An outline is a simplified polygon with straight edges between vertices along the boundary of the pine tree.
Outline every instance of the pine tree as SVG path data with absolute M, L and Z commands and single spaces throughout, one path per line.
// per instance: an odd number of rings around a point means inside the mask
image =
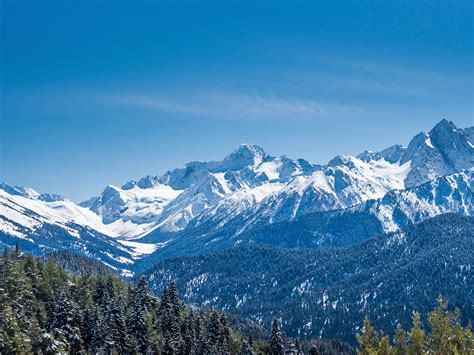
M 368 355 L 375 354 L 378 344 L 378 335 L 376 330 L 372 326 L 370 321 L 367 315 L 364 320 L 364 325 L 362 334 L 357 334 L 356 338 L 359 344 L 357 351 L 358 354 Z
M 90 348 L 93 352 L 98 353 L 103 350 L 105 346 L 104 335 L 105 331 L 105 327 L 101 313 L 96 305 L 96 308 L 94 309 L 92 327 L 89 331 L 92 335 L 91 341 Z
M 405 331 L 402 326 L 398 323 L 394 339 L 394 344 L 393 351 L 394 355 L 403 355 L 407 353 L 408 352 L 407 343 L 407 336 Z
M 163 291 L 158 312 L 158 318 L 163 338 L 162 345 L 162 352 L 166 354 L 175 354 L 181 347 L 180 322 L 179 314 L 176 314 L 175 304 L 177 301 L 176 295 L 172 295 L 168 288 L 165 288 Z
M 146 320 L 146 311 L 149 306 L 149 299 L 147 287 L 145 278 L 142 277 L 134 293 L 134 301 L 133 299 L 132 309 L 129 321 L 129 329 L 130 333 L 134 338 L 134 340 L 137 346 L 137 350 L 143 353 L 147 352 L 149 345 L 149 339 L 148 328 Z
M 208 345 L 213 351 L 218 351 L 219 347 L 220 334 L 221 330 L 221 325 L 218 313 L 212 310 L 209 320 L 207 331 L 207 335 L 206 337 Z
M 134 298 L 134 304 L 139 305 L 143 308 L 144 311 L 147 311 L 151 306 L 152 302 L 152 298 L 150 294 L 150 292 L 147 285 L 146 278 L 142 276 L 136 288 Z
M 74 311 L 74 307 L 73 306 L 64 292 L 62 292 L 57 298 L 55 302 L 54 315 L 54 319 L 51 326 L 51 330 L 56 339 L 64 339 L 68 345 L 71 352 L 78 352 L 83 348 L 81 336 Z
M 96 281 L 93 293 L 93 301 L 100 307 L 105 307 L 106 299 L 107 298 L 106 291 L 106 287 L 104 279 L 102 277 L 98 277 Z
M 164 286 L 164 288 L 161 295 L 159 306 L 157 312 L 157 317 L 159 321 L 160 323 L 161 321 L 160 327 L 163 327 L 164 319 L 169 316 L 170 301 L 168 288 Z
M 105 319 L 107 325 L 105 333 L 106 347 L 110 352 L 116 351 L 122 353 L 128 349 L 129 341 L 129 337 L 125 317 L 123 300 L 119 297 L 115 297 L 108 300 Z
M 423 354 L 425 351 L 427 339 L 426 335 L 422 327 L 421 318 L 420 313 L 414 311 L 412 319 L 412 328 L 409 335 L 409 341 L 408 350 L 410 354 L 416 355 Z
M 15 315 L 12 309 L 8 304 L 0 312 L 0 353 L 10 354 L 19 353 L 29 353 L 31 350 L 31 342 L 29 338 L 20 327 L 18 323 Z
M 460 313 L 458 309 L 453 312 L 448 311 L 448 302 L 439 295 L 437 302 L 437 306 L 435 310 L 429 313 L 428 317 L 428 321 L 431 327 L 430 346 L 433 352 L 442 353 L 461 353 L 465 347 L 465 332 L 460 323 Z
M 61 339 L 57 339 L 51 334 L 46 332 L 42 335 L 40 347 L 41 353 L 54 355 L 57 354 L 66 354 L 68 351 L 68 345 L 63 336 Z
M 197 339 L 195 331 L 195 322 L 194 312 L 191 310 L 188 315 L 188 317 L 184 327 L 183 344 L 182 353 L 187 354 L 196 354 L 198 349 Z
M 92 345 L 94 337 L 94 331 L 95 325 L 94 312 L 93 308 L 90 306 L 85 308 L 82 319 L 81 324 L 81 333 L 83 338 L 84 346 L 86 351 L 91 352 L 92 348 Z
M 465 339 L 464 347 L 463 351 L 468 354 L 470 354 L 474 353 L 474 335 L 472 331 L 472 328 L 471 321 L 469 321 L 464 333 Z
M 280 325 L 277 319 L 272 320 L 270 339 L 269 343 L 271 352 L 272 355 L 278 355 L 283 354 L 284 347 L 283 346 L 283 341 L 282 334 L 280 329 Z
M 218 342 L 221 352 L 226 354 L 230 353 L 231 339 L 230 329 L 227 322 L 227 317 L 223 313 L 220 318 L 220 325 L 219 340 Z
M 171 306 L 172 304 L 174 314 L 177 319 L 180 319 L 181 315 L 181 305 L 179 300 L 177 288 L 175 283 L 174 282 L 170 284 L 169 289 L 169 295 Z

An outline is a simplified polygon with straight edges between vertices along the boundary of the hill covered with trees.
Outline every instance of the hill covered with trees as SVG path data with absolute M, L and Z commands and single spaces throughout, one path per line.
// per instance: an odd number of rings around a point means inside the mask
M 294 348 L 296 352 L 303 349 L 299 340 L 289 339 L 281 332 L 279 323 L 276 319 L 271 333 L 240 317 L 206 308 L 189 307 L 179 299 L 176 285 L 172 282 L 163 289 L 160 298 L 152 294 L 147 285 L 146 279 L 141 277 L 135 285 L 130 280 L 126 281 L 93 262 L 69 253 L 56 253 L 47 258 L 35 258 L 31 254 L 23 255 L 18 248 L 12 251 L 6 248 L 0 258 L 0 354 L 23 354 L 28 353 L 51 354 L 67 353 L 76 354 L 241 354 L 274 353 L 283 349 Z M 351 354 L 355 351 L 350 346 L 337 342 L 318 339 L 305 345 L 326 354 Z
M 406 328 L 410 325 L 413 309 L 425 314 L 435 307 L 435 300 L 440 293 L 454 306 L 462 309 L 464 322 L 474 318 L 474 218 L 449 214 L 436 217 L 406 228 L 399 232 L 377 236 L 363 243 L 347 247 L 291 250 L 259 245 L 244 246 L 199 256 L 175 258 L 158 263 L 146 275 L 152 289 L 158 292 L 172 280 L 176 282 L 185 301 L 198 306 L 206 305 L 234 313 L 238 313 L 268 327 L 273 318 L 282 319 L 282 328 L 288 335 L 306 338 L 321 337 L 346 341 L 356 345 L 355 335 L 367 313 L 374 325 L 388 334 L 392 333 L 399 322 Z

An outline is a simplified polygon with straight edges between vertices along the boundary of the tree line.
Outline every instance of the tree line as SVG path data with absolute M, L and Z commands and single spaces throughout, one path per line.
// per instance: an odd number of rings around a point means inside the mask
M 143 276 L 136 284 L 126 281 L 111 273 L 96 272 L 82 269 L 85 263 L 76 258 L 71 258 L 80 272 L 75 274 L 65 271 L 64 267 L 50 258 L 36 258 L 30 254 L 22 254 L 17 246 L 13 251 L 6 248 L 0 256 L 0 354 L 24 354 L 28 353 L 45 354 L 243 354 L 281 354 L 284 350 L 302 354 L 301 341 L 288 339 L 282 334 L 278 320 L 273 321 L 270 334 L 251 330 L 259 327 L 232 327 L 229 323 L 229 314 L 211 309 L 197 309 L 186 305 L 179 299 L 176 285 L 172 283 L 165 287 L 159 299 L 151 293 Z M 67 264 L 65 255 L 61 254 L 62 264 Z M 69 262 L 67 269 L 74 269 Z
M 392 339 L 381 331 L 373 327 L 368 317 L 365 318 L 364 322 L 363 331 L 356 336 L 359 344 L 357 353 L 361 355 L 396 355 L 411 354 L 416 355 L 420 354 L 459 355 L 470 355 L 474 354 L 474 338 L 471 327 L 471 322 L 465 327 L 462 326 L 460 319 L 460 312 L 458 308 L 451 312 L 448 308 L 448 302 L 439 296 L 437 302 L 437 307 L 427 315 L 427 320 L 429 327 L 429 331 L 425 330 L 421 316 L 419 312 L 413 312 L 412 323 L 411 329 L 407 331 L 398 323 L 395 334 Z
M 179 299 L 176 286 L 173 282 L 164 288 L 159 298 L 152 294 L 143 276 L 135 285 L 109 273 L 81 269 L 86 263 L 76 258 L 69 259 L 82 271 L 75 273 L 65 271 L 67 256 L 61 255 L 62 265 L 51 258 L 36 258 L 29 254 L 22 254 L 18 247 L 12 250 L 6 248 L 0 256 L 0 354 L 65 354 L 248 354 L 281 354 L 352 354 L 356 351 L 346 344 L 335 341 L 325 341 L 318 339 L 302 342 L 296 338 L 287 338 L 281 329 L 281 320 L 273 319 L 268 332 L 258 332 L 256 328 L 231 325 L 232 315 L 210 309 L 199 309 L 188 306 Z M 365 319 L 361 334 L 357 334 L 358 346 L 357 353 L 366 355 L 417 354 L 474 354 L 474 338 L 469 324 L 464 328 L 461 323 L 459 310 L 450 311 L 446 300 L 439 298 L 437 308 L 428 314 L 429 332 L 424 329 L 421 314 L 414 312 L 411 330 L 405 330 L 398 324 L 393 339 L 373 327 L 369 319 Z

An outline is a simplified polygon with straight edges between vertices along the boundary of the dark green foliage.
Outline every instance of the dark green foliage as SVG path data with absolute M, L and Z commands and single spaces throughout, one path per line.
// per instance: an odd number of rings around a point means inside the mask
M 113 270 L 102 263 L 96 260 L 90 259 L 70 252 L 66 250 L 58 250 L 46 254 L 42 259 L 46 260 L 51 259 L 58 265 L 62 267 L 66 271 L 73 274 L 82 276 L 87 273 L 92 273 L 98 275 L 106 275 L 110 274 Z
M 185 294 L 185 301 L 197 305 L 206 305 L 242 315 L 268 326 L 273 318 L 282 318 L 282 331 L 289 335 L 307 338 L 321 337 L 342 340 L 354 344 L 357 327 L 363 320 L 364 314 L 368 315 L 375 327 L 380 328 L 388 335 L 393 335 L 397 319 L 405 328 L 410 324 L 413 308 L 425 314 L 433 307 L 436 297 L 440 293 L 456 307 L 462 309 L 462 323 L 474 318 L 474 234 L 474 218 L 451 214 L 439 216 L 409 227 L 399 233 L 383 234 L 357 245 L 347 247 L 291 250 L 259 245 L 244 246 L 204 255 L 171 259 L 159 263 L 146 274 L 150 281 L 150 287 L 158 292 L 164 287 L 162 280 L 172 279 L 184 287 L 180 291 Z
M 282 334 L 280 329 L 280 325 L 277 319 L 272 320 L 271 330 L 269 344 L 271 352 L 272 355 L 282 355 L 284 350 Z
M 242 348 L 246 355 L 268 350 L 265 331 L 240 317 L 208 309 L 192 310 L 179 299 L 178 290 L 174 282 L 164 288 L 161 299 L 156 298 L 148 288 L 146 278 L 140 278 L 135 287 L 112 274 L 95 274 L 92 269 L 84 269 L 82 260 L 77 267 L 73 265 L 76 258 L 67 258 L 67 266 L 79 275 L 68 273 L 52 259 L 35 258 L 30 255 L 22 255 L 19 249 L 12 251 L 6 249 L 0 257 L 0 354 L 31 353 L 56 354 L 61 353 L 119 354 L 148 353 L 175 354 L 238 354 Z M 284 335 L 280 333 L 282 344 Z

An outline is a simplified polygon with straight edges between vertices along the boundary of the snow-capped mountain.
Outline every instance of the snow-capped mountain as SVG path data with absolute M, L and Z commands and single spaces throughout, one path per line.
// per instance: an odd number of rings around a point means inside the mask
M 438 215 L 449 213 L 470 216 L 474 215 L 474 168 L 465 171 L 443 176 L 413 188 L 401 190 L 391 190 L 381 198 L 368 200 L 349 208 L 306 213 L 295 219 L 271 223 L 248 223 L 249 214 L 243 213 L 214 231 L 211 227 L 189 228 L 177 238 L 173 238 L 143 262 L 149 265 L 172 256 L 187 256 L 211 252 L 248 244 L 265 244 L 287 248 L 306 248 L 318 246 L 329 247 L 337 247 L 357 244 L 372 237 L 385 233 L 396 231 Z M 243 230 L 242 225 L 248 226 Z
M 186 227 L 190 221 L 197 217 L 201 217 L 209 213 L 213 215 L 217 210 L 238 213 L 259 202 L 269 195 L 280 190 L 294 177 L 308 175 L 317 168 L 304 160 L 293 160 L 283 156 L 276 158 L 268 155 L 258 146 L 243 144 L 237 150 L 219 162 L 191 162 L 180 168 L 167 172 L 161 176 L 147 176 L 138 181 L 129 181 L 121 187 L 108 186 L 99 197 L 87 201 L 81 204 L 100 216 L 105 224 L 113 223 L 119 220 L 126 221 L 141 225 L 143 229 L 157 228 L 165 232 L 176 232 Z
M 0 230 L 3 236 L 16 237 L 33 243 L 45 226 L 54 226 L 72 238 L 81 239 L 84 233 L 99 235 L 123 254 L 119 259 L 129 263 L 144 255 L 177 242 L 185 236 L 198 238 L 224 230 L 231 230 L 234 236 L 266 225 L 295 220 L 310 213 L 356 208 L 387 199 L 400 193 L 412 215 L 431 216 L 446 212 L 472 214 L 472 205 L 461 208 L 455 203 L 450 205 L 442 196 L 448 189 L 454 202 L 462 186 L 472 192 L 472 175 L 469 171 L 474 165 L 474 128 L 459 129 L 451 122 L 442 119 L 430 132 L 417 134 L 406 147 L 395 145 L 379 152 L 366 151 L 356 156 L 337 156 L 325 165 L 314 165 L 303 159 L 294 160 L 285 156 L 273 157 L 258 146 L 243 144 L 221 161 L 192 162 L 161 175 L 145 177 L 137 181 L 129 181 L 120 187 L 108 185 L 101 194 L 78 205 L 59 195 L 38 193 L 32 189 L 0 184 Z M 410 193 L 413 189 L 447 175 L 462 172 L 463 185 L 451 186 L 449 182 L 436 187 L 436 194 L 426 203 L 426 196 L 431 196 L 429 190 L 422 196 Z M 400 225 L 394 216 L 399 216 L 402 204 L 390 211 L 388 205 L 374 203 L 371 213 L 393 229 Z M 407 215 L 407 220 L 418 220 Z

